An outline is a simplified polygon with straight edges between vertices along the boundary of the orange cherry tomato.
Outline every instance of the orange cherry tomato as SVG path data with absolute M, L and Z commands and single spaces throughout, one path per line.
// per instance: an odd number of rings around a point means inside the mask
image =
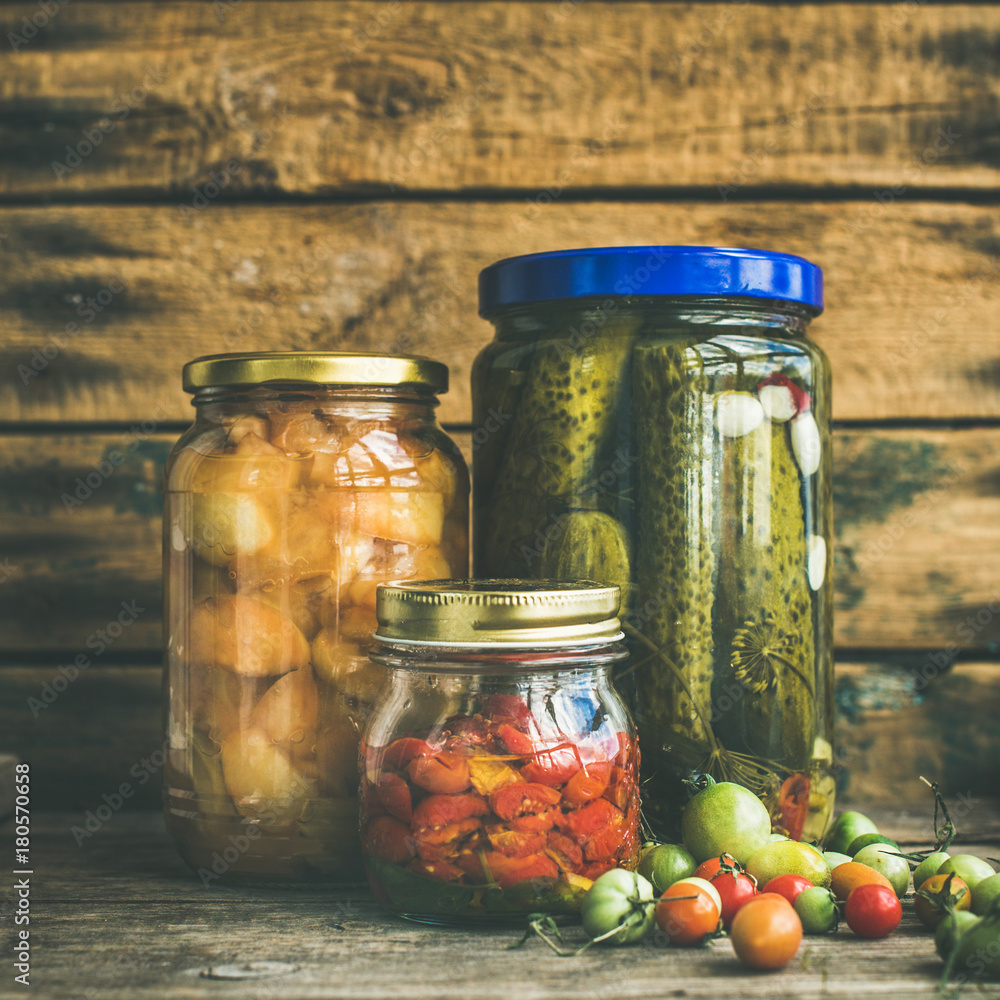
M 842 863 L 832 870 L 830 887 L 838 902 L 845 902 L 852 891 L 860 885 L 869 884 L 881 885 L 892 889 L 892 885 L 885 876 L 866 865 L 854 861 Z
M 720 922 L 720 909 L 715 900 L 706 889 L 687 883 L 668 887 L 661 896 L 655 907 L 655 918 L 659 928 L 674 945 L 688 946 L 699 943 L 718 929 Z
M 784 897 L 772 893 L 760 894 L 747 901 L 736 913 L 729 931 L 735 953 L 745 964 L 757 969 L 777 969 L 787 964 L 797 952 L 803 936 L 802 924 L 796 912 Z
M 966 882 L 957 875 L 953 875 L 948 889 L 944 888 L 948 874 L 936 874 L 923 881 L 916 891 L 930 893 L 934 898 L 934 902 L 920 895 L 914 896 L 914 909 L 917 916 L 924 925 L 930 928 L 936 928 L 943 920 L 945 916 L 943 905 L 949 896 L 953 897 L 965 889 L 964 895 L 954 904 L 955 910 L 970 910 L 972 894 Z

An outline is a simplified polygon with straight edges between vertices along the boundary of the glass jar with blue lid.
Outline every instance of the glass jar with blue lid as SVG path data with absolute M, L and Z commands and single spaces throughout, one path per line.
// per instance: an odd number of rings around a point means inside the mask
M 769 808 L 775 830 L 805 841 L 821 837 L 834 809 L 830 371 L 823 352 L 805 336 L 808 325 L 823 309 L 822 272 L 798 256 L 747 249 L 677 246 L 572 249 L 512 258 L 495 263 L 480 273 L 480 314 L 495 324 L 496 334 L 474 365 L 474 569 L 477 576 L 599 580 L 622 587 L 624 624 L 632 654 L 627 676 L 617 682 L 630 697 L 643 745 L 643 813 L 661 836 L 675 834 L 686 795 L 684 781 L 701 772 L 753 788 Z

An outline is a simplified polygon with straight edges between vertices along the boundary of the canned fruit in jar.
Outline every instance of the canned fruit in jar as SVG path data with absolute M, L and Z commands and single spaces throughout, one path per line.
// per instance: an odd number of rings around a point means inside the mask
M 557 912 L 578 910 L 579 901 L 573 893 L 560 893 L 560 884 L 573 877 L 592 879 L 611 868 L 635 865 L 638 852 L 637 748 L 625 732 L 575 736 L 542 734 L 531 716 L 473 714 L 453 716 L 432 729 L 397 737 L 384 746 L 362 746 L 362 844 L 375 895 L 397 910 L 428 914 L 437 913 L 442 899 L 434 882 L 468 888 L 461 907 L 480 915 L 498 906 L 505 893 L 515 893 L 505 904 L 513 911 L 549 906 Z
M 246 413 L 219 421 L 176 451 L 168 471 L 165 533 L 168 581 L 169 728 L 172 746 L 167 777 L 168 822 L 186 859 L 196 868 L 211 870 L 213 854 L 245 841 L 248 824 L 259 832 L 235 861 L 227 861 L 226 874 L 294 878 L 320 875 L 357 882 L 360 856 L 357 807 L 359 730 L 384 679 L 386 669 L 369 661 L 376 585 L 386 580 L 454 576 L 467 572 L 467 474 L 458 451 L 437 429 L 415 431 L 413 415 L 362 419 L 340 416 L 314 404 L 281 403 L 262 413 Z

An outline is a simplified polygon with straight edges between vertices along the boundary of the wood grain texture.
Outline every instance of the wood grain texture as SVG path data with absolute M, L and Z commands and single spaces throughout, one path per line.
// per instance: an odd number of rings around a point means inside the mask
M 808 1000 L 886 996 L 899 1000 L 934 997 L 941 968 L 930 935 L 919 924 L 907 899 L 900 928 L 889 938 L 875 942 L 858 938 L 844 928 L 831 936 L 806 938 L 789 967 L 770 975 L 750 972 L 736 960 L 728 938 L 717 939 L 703 949 L 666 948 L 653 937 L 632 948 L 597 949 L 572 961 L 557 958 L 536 939 L 517 951 L 507 948 L 521 935 L 517 929 L 433 928 L 401 920 L 382 913 L 366 888 L 301 891 L 203 887 L 178 861 L 155 813 L 121 813 L 78 847 L 70 833 L 76 817 L 65 812 L 40 819 L 31 845 L 41 873 L 34 877 L 32 996 L 43 998 L 96 997 L 125 1000 L 255 997 L 259 1000 L 398 999 L 403 974 L 408 996 L 460 1000 L 471 995 L 487 1000 L 621 997 L 628 999 L 669 997 Z M 964 848 L 981 857 L 996 854 L 997 839 L 991 835 Z M 891 811 L 872 812 L 888 833 L 898 835 Z M 269 976 L 254 975 L 251 963 L 268 963 Z M 565 929 L 570 940 L 585 940 L 580 927 Z M 5 890 L 0 902 L 5 912 L 15 903 Z
M 506 255 L 559 247 L 662 242 L 760 246 L 805 254 L 825 267 L 828 312 L 813 324 L 813 336 L 831 357 L 836 419 L 999 417 L 1000 405 L 1000 215 L 991 207 L 898 201 L 855 235 L 850 228 L 876 201 L 832 204 L 782 202 L 754 205 L 557 202 L 531 215 L 522 203 L 382 203 L 328 206 L 211 204 L 189 219 L 172 206 L 66 207 L 0 210 L 0 317 L 6 333 L 0 351 L 0 419 L 13 422 L 189 420 L 190 404 L 180 387 L 180 368 L 194 356 L 230 350 L 349 349 L 426 353 L 449 361 L 453 382 L 440 411 L 445 422 L 470 421 L 469 370 L 476 353 L 492 337 L 492 327 L 476 315 L 476 279 L 480 268 Z
M 928 670 L 919 657 L 902 662 L 876 661 L 837 666 L 836 770 L 839 801 L 867 810 L 869 804 L 925 804 L 924 821 L 929 822 L 934 800 L 918 776 L 938 781 L 962 813 L 955 817 L 960 830 L 982 837 L 985 814 L 977 807 L 1000 789 L 1000 744 L 995 723 L 1000 707 L 1000 663 L 960 662 L 949 670 Z M 33 766 L 33 807 L 48 810 L 73 809 L 82 824 L 91 812 L 122 793 L 124 811 L 159 806 L 162 737 L 160 668 L 153 666 L 112 666 L 96 663 L 73 676 L 62 659 L 46 666 L 0 666 L 0 750 L 14 753 Z
M 836 641 L 839 649 L 918 649 L 948 664 L 959 650 L 994 650 L 1000 639 L 1000 586 L 994 573 L 1000 553 L 1000 428 L 945 431 L 901 430 L 837 431 L 834 436 Z M 140 425 L 135 431 L 94 434 L 6 434 L 0 438 L 0 649 L 86 656 L 93 660 L 161 648 L 160 484 L 163 464 L 178 434 L 153 431 L 145 436 Z M 131 607 L 135 617 L 116 636 L 118 616 L 130 617 L 123 605 Z M 453 432 L 468 455 L 470 432 Z
M 0 73 L 0 190 L 9 194 L 100 196 L 186 194 L 234 161 L 232 189 L 319 194 L 363 191 L 631 187 L 790 185 L 816 189 L 832 185 L 993 188 L 998 178 L 996 105 L 1000 92 L 993 47 L 1000 30 L 1000 11 L 988 5 L 894 7 L 886 4 L 450 3 L 445 17 L 434 3 L 354 2 L 74 3 L 58 7 L 31 38 L 22 25 L 40 9 L 29 3 L 4 4 L 0 19 L 5 45 Z

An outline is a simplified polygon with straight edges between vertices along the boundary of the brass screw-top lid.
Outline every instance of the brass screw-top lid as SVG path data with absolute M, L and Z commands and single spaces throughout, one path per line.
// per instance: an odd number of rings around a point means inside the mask
M 376 609 L 378 624 L 375 640 L 390 643 L 479 646 L 492 645 L 547 647 L 605 644 L 623 639 L 619 618 L 620 588 L 586 581 L 571 582 L 508 580 L 437 580 L 382 584 L 377 589 Z
M 448 369 L 446 365 L 421 356 L 330 352 L 259 352 L 222 354 L 200 357 L 189 362 L 183 368 L 182 378 L 184 391 L 192 392 L 201 388 L 231 386 L 251 386 L 271 382 L 303 382 L 316 384 L 389 386 L 412 385 L 426 388 L 435 393 L 442 393 L 448 390 Z

